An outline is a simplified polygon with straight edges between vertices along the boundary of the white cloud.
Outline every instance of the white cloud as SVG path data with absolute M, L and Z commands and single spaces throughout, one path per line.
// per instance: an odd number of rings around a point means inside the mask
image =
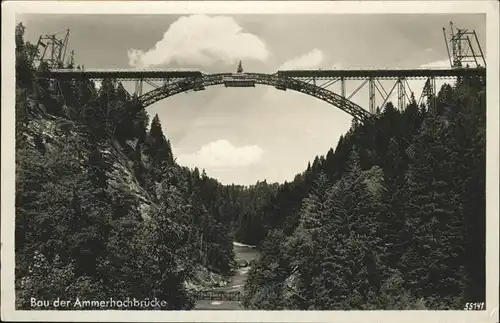
M 423 64 L 419 67 L 423 68 L 451 68 L 450 65 L 449 59 L 443 59 L 445 60 L 441 60 Z
M 309 52 L 301 56 L 292 59 L 287 61 L 281 65 L 280 70 L 307 69 L 318 68 L 321 63 L 323 62 L 324 58 L 323 52 L 318 49 L 314 49 Z
M 129 65 L 136 67 L 145 67 L 175 63 L 182 65 L 208 66 L 218 63 L 233 65 L 239 60 L 253 60 L 264 61 L 270 56 L 265 43 L 257 36 L 243 31 L 241 27 L 230 17 L 198 15 L 182 17 L 174 22 L 164 34 L 163 39 L 156 43 L 154 47 L 145 52 L 138 49 L 132 49 L 128 50 Z
M 210 168 L 233 167 L 242 167 L 251 165 L 257 163 L 260 159 L 264 151 L 258 145 L 250 145 L 238 147 L 233 146 L 229 141 L 223 139 L 211 142 L 203 146 L 194 154 L 183 154 L 179 155 L 178 160 L 180 164 L 191 167 Z

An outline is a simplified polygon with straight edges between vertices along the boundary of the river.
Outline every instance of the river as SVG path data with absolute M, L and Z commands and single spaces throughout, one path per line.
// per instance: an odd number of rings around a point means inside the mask
M 250 268 L 249 266 L 236 269 L 234 275 L 230 279 L 229 283 L 225 286 L 212 289 L 215 291 L 223 291 L 227 292 L 242 291 Z M 242 310 L 243 308 L 240 302 L 232 301 L 217 301 L 201 300 L 197 302 L 195 309 L 200 310 Z M 239 263 L 246 260 L 249 264 L 251 260 L 256 259 L 259 255 L 258 250 L 252 246 L 250 246 L 236 242 L 234 242 L 233 247 L 236 262 Z

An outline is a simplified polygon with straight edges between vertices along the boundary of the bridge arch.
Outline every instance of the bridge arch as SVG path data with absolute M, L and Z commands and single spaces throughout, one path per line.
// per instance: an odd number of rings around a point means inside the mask
M 356 119 L 363 122 L 373 117 L 372 114 L 353 102 L 344 97 L 324 88 L 296 79 L 276 74 L 248 73 L 240 74 L 250 82 L 257 84 L 272 86 L 278 89 L 283 90 L 289 89 L 309 95 L 331 104 L 354 117 Z M 203 90 L 205 87 L 224 84 L 225 80 L 234 76 L 234 74 L 228 73 L 222 73 L 218 74 L 205 74 L 200 77 L 187 78 L 182 80 L 170 83 L 146 93 L 138 97 L 139 102 L 144 106 L 147 106 L 166 98 L 177 94 L 193 90 L 196 91 Z

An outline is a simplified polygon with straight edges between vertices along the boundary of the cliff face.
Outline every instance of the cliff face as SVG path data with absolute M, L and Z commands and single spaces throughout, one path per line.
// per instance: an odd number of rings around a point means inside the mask
M 151 219 L 152 212 L 158 209 L 158 205 L 152 200 L 151 194 L 144 189 L 139 183 L 133 171 L 133 161 L 127 155 L 127 151 L 135 149 L 134 142 L 127 142 L 127 146 L 123 146 L 115 140 L 103 143 L 99 143 L 98 148 L 106 164 L 106 174 L 108 184 L 107 191 L 111 196 L 119 194 L 125 195 L 131 199 L 142 219 Z M 41 112 L 38 116 L 31 119 L 22 132 L 22 138 L 26 140 L 27 145 L 24 149 L 34 149 L 41 150 L 46 155 L 57 155 L 60 149 L 65 147 L 60 138 L 70 139 L 76 146 L 76 148 L 79 152 L 83 170 L 83 165 L 88 158 L 90 153 L 87 149 L 89 144 L 85 135 L 77 124 L 70 120 L 59 117 L 49 115 Z M 38 107 L 39 112 L 44 107 Z

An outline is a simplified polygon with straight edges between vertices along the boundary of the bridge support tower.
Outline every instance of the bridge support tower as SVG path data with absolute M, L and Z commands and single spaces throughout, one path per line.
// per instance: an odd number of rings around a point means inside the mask
M 369 112 L 373 114 L 375 114 L 376 113 L 375 108 L 375 79 L 372 77 L 370 77 L 369 80 Z
M 141 79 L 139 79 L 135 81 L 135 85 L 134 96 L 138 97 L 142 95 L 143 89 L 143 80 Z
M 419 106 L 422 102 L 423 104 L 423 99 L 425 98 L 427 102 L 427 106 L 430 112 L 434 115 L 437 113 L 436 108 L 436 94 L 437 96 L 435 77 L 429 77 L 426 82 L 423 89 L 421 96 L 419 99 Z
M 406 92 L 405 85 L 406 79 L 404 78 L 398 78 L 397 83 L 398 106 L 398 110 L 402 111 L 405 109 L 406 105 Z
M 341 96 L 345 98 L 346 96 L 345 78 L 343 77 L 341 77 Z

